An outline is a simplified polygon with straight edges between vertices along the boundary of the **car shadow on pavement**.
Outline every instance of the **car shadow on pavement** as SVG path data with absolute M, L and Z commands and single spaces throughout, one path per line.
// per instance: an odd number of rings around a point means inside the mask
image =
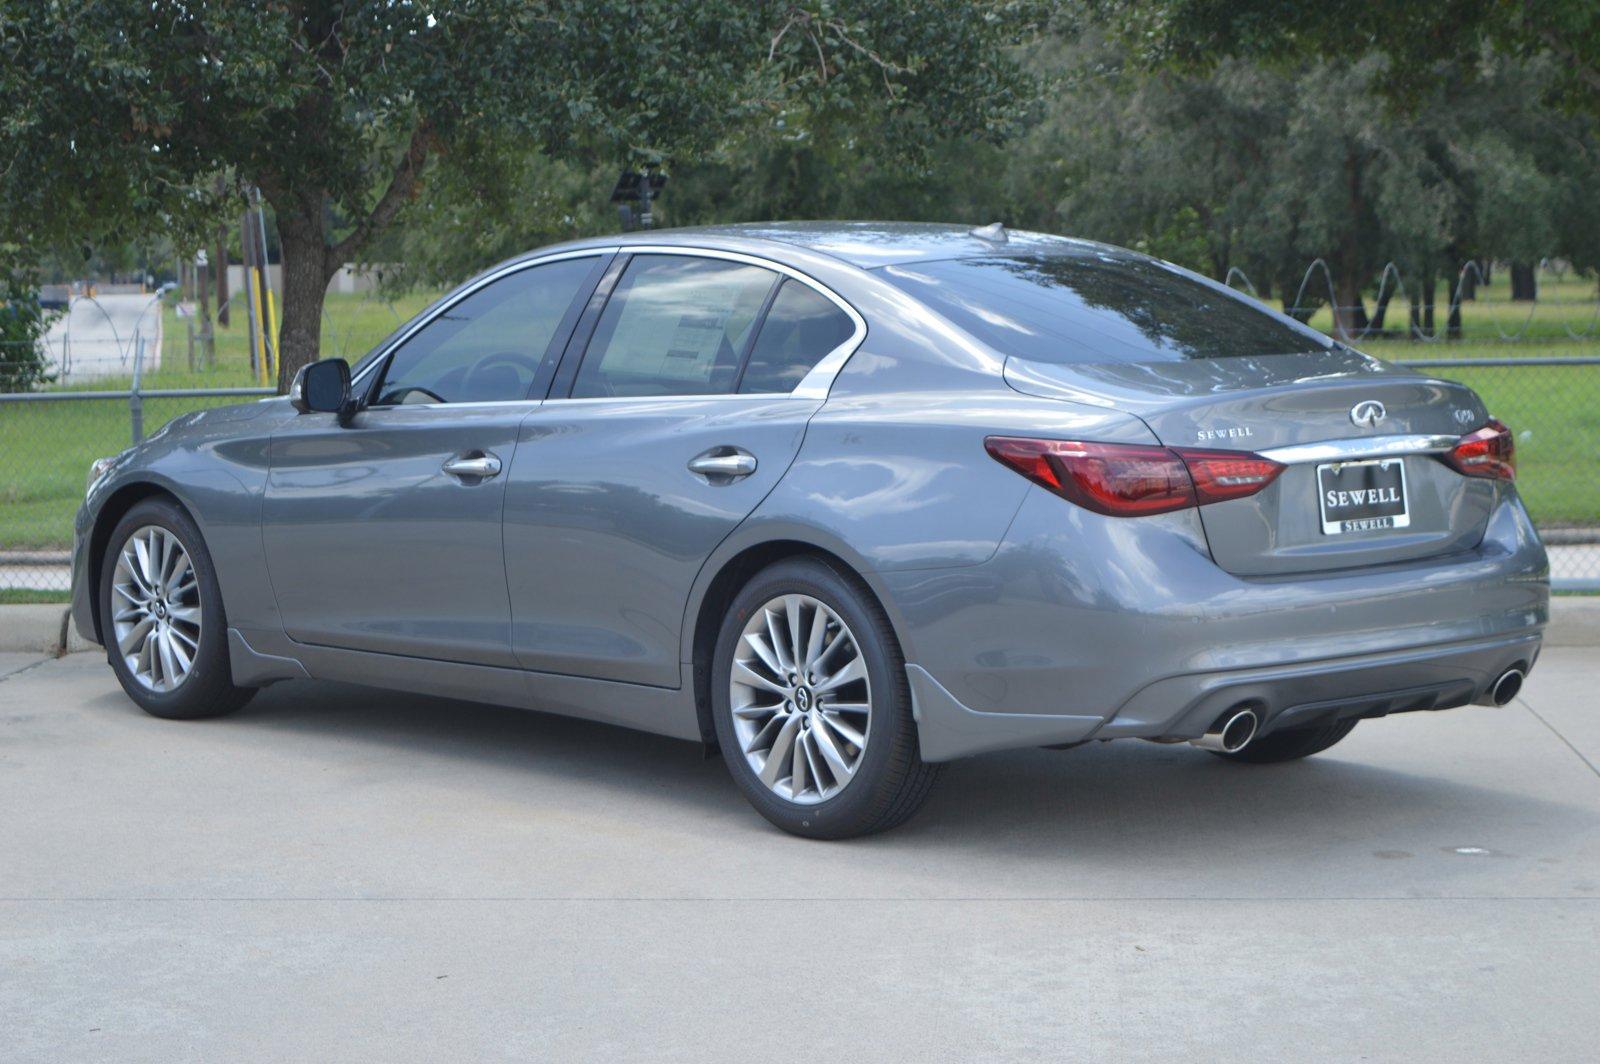
M 1336 752 L 1278 767 L 1233 765 L 1194 749 L 1128 741 L 1062 751 L 1024 750 L 970 759 L 949 765 L 926 807 L 910 823 L 854 852 L 851 861 L 913 850 L 933 861 L 940 855 L 1003 859 L 1005 869 L 1045 862 L 1053 869 L 1121 868 L 1134 858 L 1158 880 L 1208 869 L 1211 882 L 1246 884 L 1229 860 L 1262 861 L 1272 868 L 1299 861 L 1298 876 L 1315 876 L 1319 863 L 1352 883 L 1346 863 L 1353 854 L 1368 862 L 1397 862 L 1416 855 L 1436 857 L 1442 847 L 1525 836 L 1524 825 L 1537 824 L 1540 839 L 1577 839 L 1591 846 L 1597 829 L 1592 811 L 1517 789 L 1467 781 L 1449 758 L 1406 760 L 1407 769 L 1368 763 Z M 451 789 L 484 790 L 509 807 L 591 806 L 601 797 L 640 830 L 700 831 L 757 845 L 810 845 L 773 830 L 746 807 L 720 760 L 704 760 L 695 744 L 560 716 L 327 683 L 293 682 L 269 688 L 237 714 L 220 721 L 173 726 L 214 728 L 206 740 L 247 747 L 269 740 L 277 753 L 338 766 L 402 766 L 408 780 Z M 95 708 L 139 713 L 119 692 L 108 692 Z M 1430 873 L 1429 890 L 1440 890 L 1456 872 Z M 1382 882 L 1398 882 L 1401 865 L 1390 863 Z

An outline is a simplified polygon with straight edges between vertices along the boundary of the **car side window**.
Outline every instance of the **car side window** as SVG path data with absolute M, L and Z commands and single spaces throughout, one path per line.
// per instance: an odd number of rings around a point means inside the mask
M 636 256 L 626 268 L 599 319 L 570 394 L 575 398 L 716 394 L 732 392 L 750 334 L 778 276 L 774 271 L 737 262 L 681 255 L 644 255 Z
M 388 362 L 374 405 L 525 400 L 546 352 L 572 302 L 596 266 L 596 257 L 579 257 L 523 269 L 488 284 L 446 310 L 405 341 Z
M 770 393 L 791 392 L 821 359 L 855 334 L 855 322 L 834 303 L 806 284 L 792 279 L 785 281 L 774 300 L 757 337 L 738 389 L 742 393 Z

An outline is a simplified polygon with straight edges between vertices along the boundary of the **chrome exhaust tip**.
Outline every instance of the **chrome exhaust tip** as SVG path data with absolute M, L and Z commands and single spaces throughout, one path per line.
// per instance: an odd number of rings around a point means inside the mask
M 1247 746 L 1255 737 L 1259 724 L 1259 718 L 1253 709 L 1245 708 L 1227 712 L 1201 737 L 1189 741 L 1193 745 L 1206 750 L 1223 753 L 1235 753 Z
M 1526 674 L 1522 667 L 1512 667 L 1496 679 L 1487 692 L 1486 703 L 1498 707 L 1504 706 L 1514 699 L 1520 691 Z

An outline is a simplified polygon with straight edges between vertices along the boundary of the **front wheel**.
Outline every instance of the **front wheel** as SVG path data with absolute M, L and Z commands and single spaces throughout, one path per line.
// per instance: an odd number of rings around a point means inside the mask
M 101 633 L 112 669 L 127 695 L 150 715 L 171 719 L 194 719 L 230 713 L 248 701 L 256 689 L 236 687 L 231 681 L 224 610 L 215 570 L 197 525 L 180 506 L 160 497 L 137 503 L 114 528 L 100 566 Z
M 903 659 L 885 612 L 856 576 L 815 558 L 783 560 L 755 575 L 735 598 L 719 633 L 713 664 L 713 714 L 720 748 L 738 786 L 758 811 L 776 826 L 807 838 L 840 839 L 886 830 L 908 819 L 927 797 L 938 770 L 920 759 Z

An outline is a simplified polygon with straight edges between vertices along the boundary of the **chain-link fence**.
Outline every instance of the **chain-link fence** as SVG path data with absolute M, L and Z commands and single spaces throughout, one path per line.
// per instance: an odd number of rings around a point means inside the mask
M 135 342 L 126 379 L 111 375 L 0 396 L 0 601 L 59 600 L 68 589 L 73 516 L 82 497 L 88 466 L 94 459 L 120 451 L 182 412 L 243 401 L 272 392 L 262 388 L 150 388 L 142 374 L 143 355 Z M 1509 424 L 1516 434 L 1519 488 L 1548 545 L 1558 589 L 1600 591 L 1600 354 L 1543 357 L 1529 353 L 1515 357 L 1419 358 L 1441 352 L 1439 345 L 1405 345 L 1401 351 L 1373 352 L 1441 377 L 1460 380 L 1480 392 L 1493 413 Z M 165 349 L 173 361 L 176 337 L 169 336 Z M 145 353 L 161 349 L 155 341 L 145 344 Z M 384 331 L 391 316 L 372 327 Z

